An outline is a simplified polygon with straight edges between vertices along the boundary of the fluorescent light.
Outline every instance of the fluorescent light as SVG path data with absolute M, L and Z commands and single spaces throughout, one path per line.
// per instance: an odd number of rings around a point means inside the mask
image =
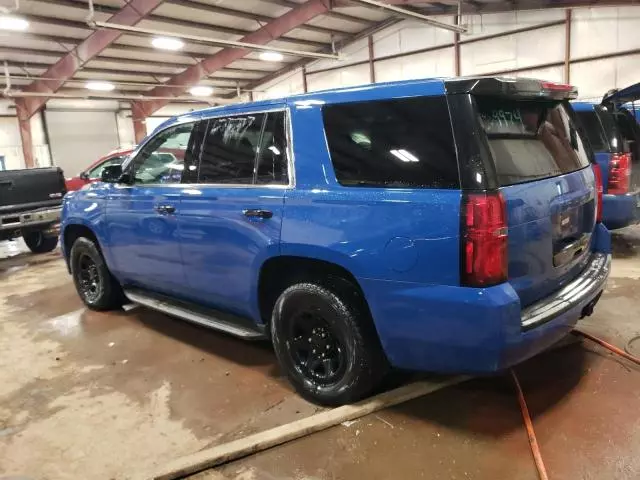
M 115 88 L 114 84 L 110 83 L 111 82 L 97 81 L 90 81 L 85 84 L 85 88 L 90 89 L 88 90 L 103 91 L 113 91 Z
M 165 50 L 176 51 L 182 49 L 184 45 L 183 41 L 177 38 L 169 37 L 156 37 L 152 39 L 152 45 L 156 48 Z
M 199 86 L 195 86 L 190 89 L 190 93 L 192 96 L 199 97 L 206 97 L 211 96 L 213 92 L 213 88 L 209 86 L 206 86 L 203 85 Z
M 0 18 L 0 30 L 25 31 L 29 26 L 29 22 L 23 18 L 5 15 L 1 15 Z
M 283 55 L 278 52 L 266 51 L 261 53 L 260 52 L 259 58 L 264 61 L 273 62 L 279 62 L 283 60 Z
M 280 155 L 281 153 L 279 149 L 276 146 L 272 145 L 271 146 L 267 148 L 275 155 Z
M 419 159 L 414 155 L 404 149 L 392 149 L 394 150 L 390 150 L 390 153 L 400 160 L 404 162 L 409 163 L 409 162 L 414 163 L 419 162 Z

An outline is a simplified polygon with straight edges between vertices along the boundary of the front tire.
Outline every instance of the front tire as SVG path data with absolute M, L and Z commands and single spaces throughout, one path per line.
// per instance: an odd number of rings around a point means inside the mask
M 80 237 L 74 242 L 70 254 L 71 271 L 76 289 L 80 297 L 88 308 L 100 311 L 116 309 L 123 305 L 124 296 L 120 286 L 108 269 L 101 253 L 93 241 L 84 237 Z
M 56 247 L 59 239 L 55 236 L 47 236 L 41 231 L 34 231 L 34 232 L 23 233 L 23 239 L 30 250 L 34 253 L 47 253 L 53 251 Z
M 354 402 L 372 393 L 379 384 L 387 369 L 387 362 L 369 315 L 359 296 L 338 293 L 314 283 L 300 283 L 287 288 L 279 297 L 274 308 L 271 324 L 271 335 L 278 361 L 299 394 L 308 400 L 317 404 L 333 406 Z

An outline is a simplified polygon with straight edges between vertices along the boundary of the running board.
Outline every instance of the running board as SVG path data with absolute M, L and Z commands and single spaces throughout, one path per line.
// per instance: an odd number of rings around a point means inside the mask
M 128 289 L 123 292 L 132 302 L 193 323 L 210 328 L 247 340 L 259 340 L 267 338 L 264 332 L 258 326 L 243 318 L 177 300 L 161 295 L 151 293 L 137 289 Z

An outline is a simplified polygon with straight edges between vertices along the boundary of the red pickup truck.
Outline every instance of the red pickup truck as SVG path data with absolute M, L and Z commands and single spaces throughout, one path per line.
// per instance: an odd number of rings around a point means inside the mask
M 73 191 L 78 190 L 86 184 L 100 180 L 102 171 L 106 166 L 120 164 L 132 153 L 133 149 L 119 149 L 113 151 L 97 160 L 86 169 L 76 176 L 71 178 L 66 178 L 65 182 L 67 191 Z

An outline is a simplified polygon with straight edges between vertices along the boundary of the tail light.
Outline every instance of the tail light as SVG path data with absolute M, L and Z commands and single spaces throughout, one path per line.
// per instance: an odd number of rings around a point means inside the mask
M 615 154 L 613 155 L 609 165 L 608 193 L 613 194 L 623 194 L 628 193 L 629 189 L 631 170 L 631 153 L 624 153 L 622 154 Z
M 496 193 L 464 194 L 462 202 L 462 217 L 461 248 L 462 252 L 461 279 L 463 285 L 478 287 L 484 287 L 501 283 L 507 280 L 507 244 L 508 236 L 506 207 L 504 199 L 501 193 Z
M 597 223 L 602 221 L 603 200 L 603 186 L 602 175 L 600 167 L 597 163 L 592 165 L 596 183 L 596 219 Z

